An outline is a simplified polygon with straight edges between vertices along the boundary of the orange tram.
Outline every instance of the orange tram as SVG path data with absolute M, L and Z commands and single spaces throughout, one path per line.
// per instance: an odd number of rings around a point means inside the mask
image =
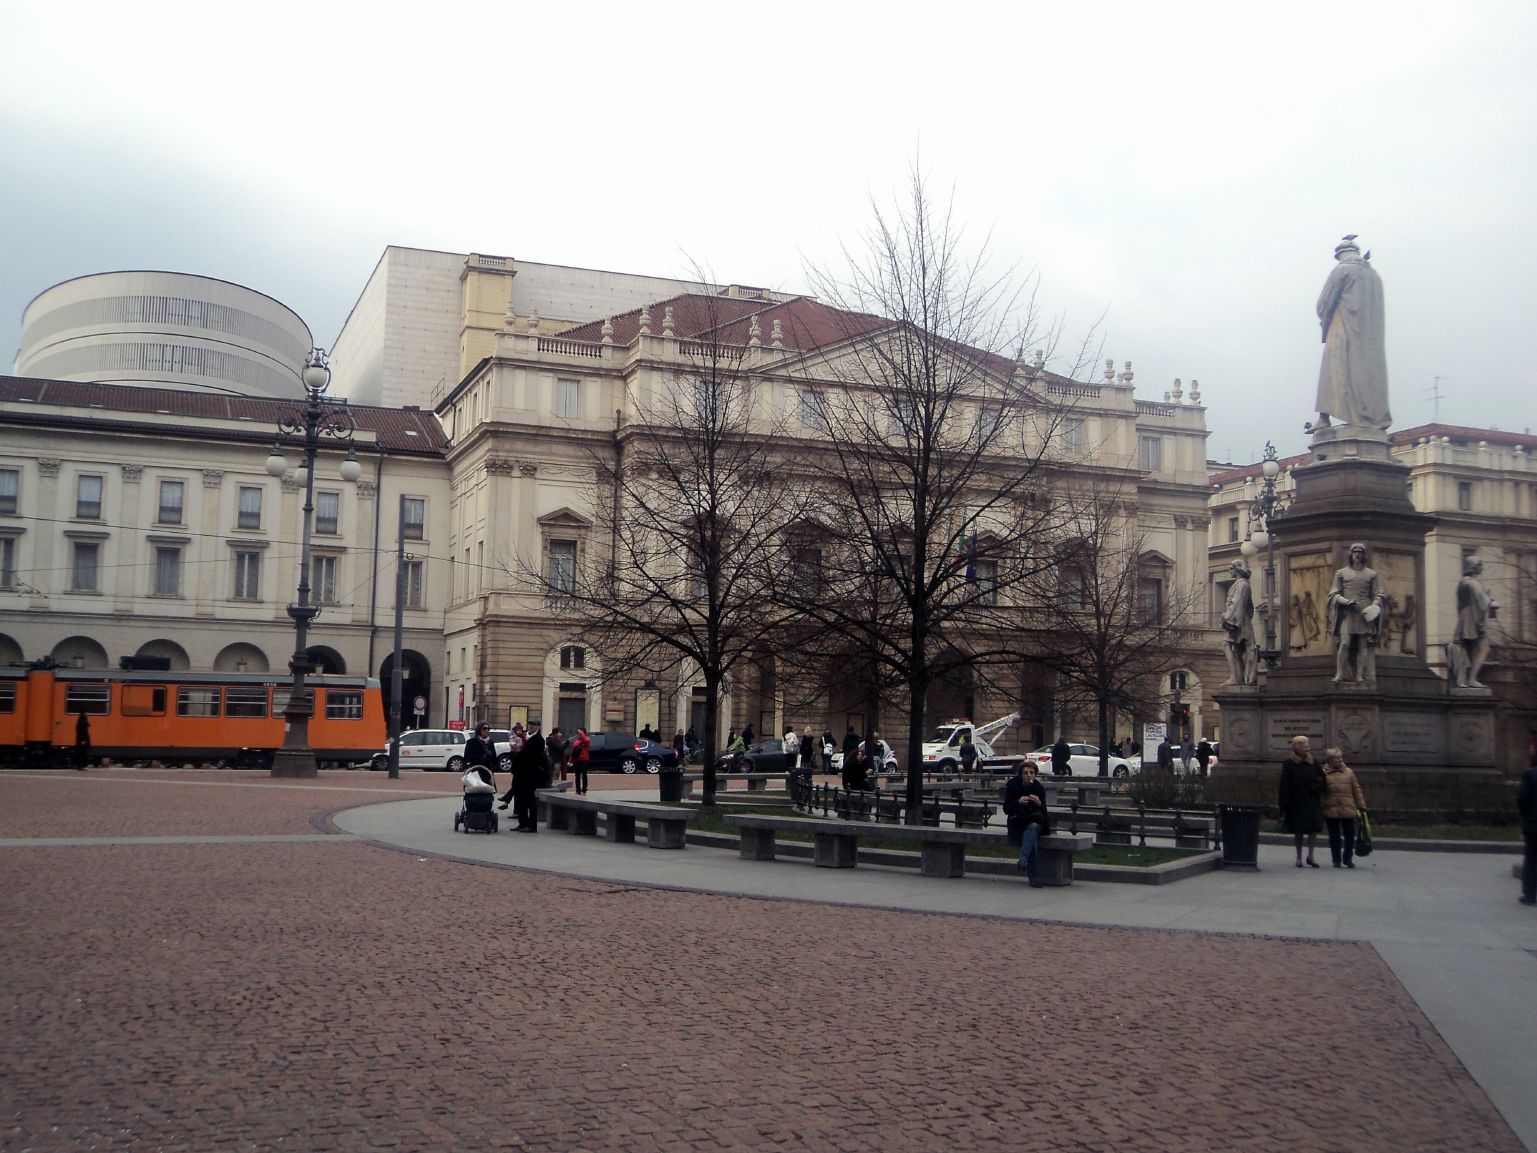
M 24 667 L 0 668 L 0 767 L 73 765 L 77 717 L 83 712 L 89 718 L 92 761 L 204 765 L 234 768 L 267 768 L 284 738 L 284 716 L 292 681 L 277 674 Z M 350 765 L 368 761 L 386 743 L 387 733 L 379 682 L 371 678 L 310 673 L 305 680 L 315 699 L 308 730 L 309 742 L 321 767 Z

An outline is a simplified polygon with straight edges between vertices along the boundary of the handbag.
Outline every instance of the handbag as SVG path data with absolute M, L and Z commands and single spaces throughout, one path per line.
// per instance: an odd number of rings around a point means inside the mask
M 1358 817 L 1354 852 L 1355 856 L 1362 857 L 1370 855 L 1373 849 L 1371 829 L 1369 819 L 1363 810 Z

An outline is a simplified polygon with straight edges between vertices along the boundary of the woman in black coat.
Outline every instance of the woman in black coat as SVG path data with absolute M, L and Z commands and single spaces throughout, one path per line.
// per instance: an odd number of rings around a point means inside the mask
M 1318 868 L 1315 858 L 1316 836 L 1325 826 L 1322 799 L 1326 789 L 1326 778 L 1322 767 L 1315 762 L 1310 751 L 1310 742 L 1308 736 L 1300 735 L 1291 740 L 1292 756 L 1282 763 L 1279 783 L 1278 806 L 1288 829 L 1294 836 L 1296 851 L 1296 867 L 1304 868 L 1303 847 L 1305 837 L 1307 852 L 1305 864 L 1309 867 Z

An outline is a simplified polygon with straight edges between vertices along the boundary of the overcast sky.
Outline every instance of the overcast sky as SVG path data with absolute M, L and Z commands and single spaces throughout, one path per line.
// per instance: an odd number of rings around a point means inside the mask
M 17 0 L 0 17 L 0 364 L 8 367 L 27 301 L 54 282 L 124 267 L 181 270 L 233 280 L 283 300 L 328 346 L 388 243 L 660 275 L 686 275 L 695 261 L 723 280 L 802 291 L 808 265 L 832 267 L 870 219 L 870 202 L 900 194 L 915 154 L 935 191 L 953 195 L 969 239 L 988 238 L 998 264 L 1039 273 L 1041 303 L 1079 336 L 1099 319 L 1105 355 L 1134 362 L 1139 397 L 1160 399 L 1175 377 L 1200 379 L 1214 460 L 1252 461 L 1268 436 L 1283 454 L 1303 450 L 1321 350 L 1314 305 L 1342 233 L 1359 233 L 1386 285 L 1391 401 L 1397 429 L 1438 418 L 1517 431 L 1537 426 L 1532 354 L 1523 338 L 1537 316 L 1537 160 L 1537 6 L 1527 1 L 1241 4 L 1223 2 L 882 5 L 707 3 L 556 5 L 449 3 L 371 9 L 364 24 L 325 1 L 254 6 Z

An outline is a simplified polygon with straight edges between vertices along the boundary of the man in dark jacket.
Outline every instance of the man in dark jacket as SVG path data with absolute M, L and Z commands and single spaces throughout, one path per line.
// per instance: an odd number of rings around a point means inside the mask
M 515 831 L 537 832 L 537 813 L 536 790 L 543 785 L 546 769 L 545 742 L 538 722 L 534 721 L 529 726 L 523 747 L 515 757 L 513 769 L 514 814 L 518 821 Z
M 1003 809 L 1008 819 L 1008 835 L 1011 841 L 1017 835 L 1020 839 L 1019 869 L 1027 873 L 1031 887 L 1044 887 L 1039 872 L 1038 849 L 1039 837 L 1050 833 L 1050 822 L 1045 789 L 1036 778 L 1036 768 L 1033 762 L 1026 760 L 1021 762 L 1018 775 L 1010 780 L 1005 788 Z
M 1534 742 L 1529 765 L 1523 774 L 1517 792 L 1517 804 L 1521 815 L 1524 844 L 1521 903 L 1528 906 L 1537 905 L 1537 742 Z
M 1207 775 L 1210 761 L 1213 754 L 1212 746 L 1209 740 L 1204 738 L 1196 745 L 1196 758 L 1203 778 Z
M 1059 736 L 1058 740 L 1051 748 L 1051 758 L 1053 775 L 1058 776 L 1071 775 L 1071 749 L 1064 736 Z

